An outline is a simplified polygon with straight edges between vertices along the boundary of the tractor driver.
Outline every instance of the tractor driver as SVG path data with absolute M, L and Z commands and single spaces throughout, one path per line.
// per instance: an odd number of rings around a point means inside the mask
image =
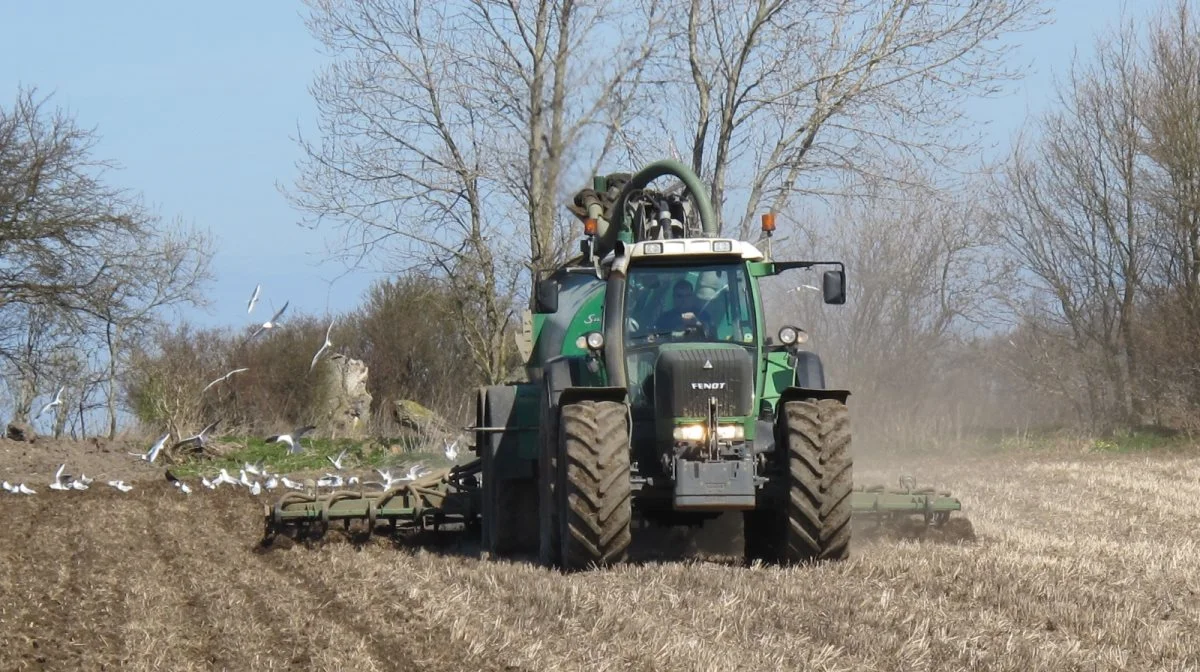
M 713 324 L 709 315 L 703 310 L 699 300 L 690 282 L 686 280 L 678 280 L 673 287 L 673 307 L 663 312 L 657 320 L 655 331 L 662 332 L 678 332 L 699 327 L 700 333 L 705 333 Z

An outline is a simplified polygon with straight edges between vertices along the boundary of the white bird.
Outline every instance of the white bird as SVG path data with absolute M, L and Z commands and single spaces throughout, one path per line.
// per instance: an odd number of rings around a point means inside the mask
M 284 487 L 295 490 L 300 490 L 304 488 L 303 484 L 293 481 L 286 477 L 282 477 L 281 482 Z
M 444 447 L 444 452 L 447 459 L 453 462 L 457 460 L 458 455 L 457 440 L 451 443 L 443 439 Z
M 124 493 L 126 493 L 132 490 L 132 485 L 127 484 L 120 480 L 113 480 L 107 482 L 107 486 L 108 485 Z
M 248 473 L 257 476 L 262 476 L 263 474 L 260 464 L 253 464 L 246 462 L 243 466 L 243 470 Z
M 268 437 L 263 441 L 266 443 L 280 442 L 285 443 L 289 446 L 288 453 L 293 454 L 301 452 L 303 448 L 301 441 L 301 437 L 317 427 L 314 425 L 307 425 L 303 427 L 297 428 L 290 433 L 276 435 Z
M 272 318 L 258 327 L 248 338 L 247 341 L 255 337 L 264 331 L 277 327 L 279 319 L 287 308 L 290 302 L 285 302 L 284 306 L 276 312 Z
M 86 476 L 86 474 L 82 474 L 77 480 L 85 485 L 90 485 L 93 483 L 94 479 Z
M 252 487 L 253 483 L 248 477 L 247 473 L 244 469 L 240 471 L 240 475 L 238 481 L 242 485 L 248 487 Z
M 63 405 L 61 396 L 66 386 L 60 388 L 53 401 L 44 406 L 35 417 L 35 419 L 39 417 L 51 407 Z
M 5 491 L 12 493 L 16 493 L 18 488 L 7 481 L 3 481 L 0 485 Z
M 261 284 L 257 284 L 248 303 L 248 314 L 250 314 L 255 306 L 258 300 L 260 293 L 261 288 Z
M 63 476 L 65 468 L 65 463 L 60 465 L 55 473 L 54 481 L 48 485 L 52 490 L 58 490 L 62 491 L 72 489 L 69 485 L 63 482 Z
M 167 439 L 169 438 L 170 434 L 168 433 L 162 437 L 145 453 L 128 453 L 131 455 L 148 462 L 153 463 L 163 448 Z
M 327 474 L 323 477 L 317 480 L 317 485 L 320 487 L 326 487 L 335 488 L 340 487 L 345 483 L 340 475 L 332 474 Z
M 279 479 L 275 476 L 271 476 L 266 482 L 264 486 L 267 490 L 273 490 L 277 488 L 279 484 Z
M 232 477 L 225 468 L 222 468 L 218 476 L 214 481 L 215 484 L 225 483 L 236 486 L 242 484 L 237 480 Z
M 217 483 L 211 482 L 207 477 L 201 476 L 201 482 L 204 487 L 211 490 L 215 489 L 217 487 Z
M 341 471 L 343 469 L 342 462 L 346 455 L 346 451 L 347 450 L 343 449 L 336 458 L 331 457 L 327 455 L 327 460 L 334 466 L 337 471 Z
M 216 384 L 227 380 L 234 375 L 238 373 L 248 371 L 248 367 L 243 367 L 232 370 L 220 377 L 212 381 L 203 388 L 202 393 L 206 391 Z
M 20 494 L 27 495 L 31 495 L 36 494 L 36 491 L 28 487 L 22 482 L 17 488 L 16 492 Z
M 87 490 L 89 487 L 88 485 L 76 479 L 71 481 L 68 488 L 79 491 Z
M 173 484 L 185 494 L 191 494 L 191 488 L 181 481 L 174 481 Z
M 207 440 L 205 435 L 216 427 L 222 421 L 219 419 L 206 426 L 197 434 L 182 440 L 174 444 L 173 448 L 177 448 L 190 443 L 194 443 L 202 448 L 206 445 Z
M 319 358 L 325 350 L 332 346 L 330 338 L 331 331 L 334 324 L 332 319 L 325 335 L 325 339 L 323 344 L 316 353 L 312 359 L 310 366 L 310 374 Z
M 262 488 L 259 482 L 255 481 L 250 488 L 250 493 L 256 496 L 261 494 Z
M 357 476 L 350 476 L 347 481 L 347 485 L 353 486 L 359 484 L 360 480 Z
M 415 480 L 428 473 L 431 471 L 419 463 L 410 467 L 406 480 L 410 481 Z

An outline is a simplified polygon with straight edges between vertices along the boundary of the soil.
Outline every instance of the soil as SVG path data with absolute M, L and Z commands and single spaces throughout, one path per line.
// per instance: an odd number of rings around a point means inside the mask
M 179 491 L 163 479 L 163 470 L 125 454 L 142 448 L 135 444 L 103 445 L 38 440 L 34 445 L 0 441 L 0 479 L 28 482 L 37 496 L 0 494 L 0 670 L 574 670 L 947 669 L 1061 670 L 1196 669 L 1200 664 L 1200 556 L 1195 538 L 1200 459 L 1183 456 L 1078 456 L 955 458 L 900 465 L 963 498 L 976 540 L 957 536 L 963 525 L 922 536 L 856 533 L 848 562 L 802 567 L 744 567 L 724 543 L 738 533 L 729 517 L 697 534 L 662 534 L 659 547 L 672 551 L 608 570 L 562 574 L 523 560 L 484 560 L 468 540 L 448 538 L 437 544 L 398 544 L 380 537 L 356 544 L 335 533 L 322 542 L 261 546 L 263 506 L 277 495 L 254 497 L 243 489 Z M 44 486 L 63 461 L 71 472 L 85 472 L 98 480 L 85 492 L 53 492 Z M 897 465 L 859 466 L 855 475 L 870 482 L 894 481 Z M 126 495 L 99 483 L 108 477 L 129 480 L 136 488 Z

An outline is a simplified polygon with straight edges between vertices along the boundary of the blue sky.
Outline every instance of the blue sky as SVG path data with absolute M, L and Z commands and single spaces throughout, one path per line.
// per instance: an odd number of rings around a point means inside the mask
M 118 162 L 124 169 L 110 177 L 113 183 L 138 190 L 165 218 L 177 217 L 214 233 L 218 244 L 210 295 L 213 307 L 188 317 L 201 325 L 249 323 L 244 306 L 256 282 L 263 285 L 262 306 L 291 301 L 291 310 L 320 313 L 352 309 L 374 276 L 362 271 L 345 276 L 338 262 L 324 262 L 326 231 L 306 229 L 275 185 L 291 185 L 300 151 L 293 140 L 297 127 L 311 131 L 316 115 L 306 88 L 324 61 L 303 23 L 301 3 L 276 0 L 191 3 L 133 1 L 99 2 L 41 0 L 4 3 L 0 10 L 0 104 L 10 105 L 19 86 L 34 86 L 74 114 L 81 125 L 96 128 L 101 137 L 96 156 Z M 1076 46 L 1086 55 L 1095 34 L 1119 19 L 1122 3 L 1116 0 L 1051 2 L 1055 23 L 1017 38 L 1022 47 L 1014 56 L 1033 70 L 1012 95 L 971 106 L 972 115 L 991 126 L 994 143 L 1004 144 L 1029 113 L 1041 109 L 1050 97 L 1053 71 L 1063 72 Z M 259 307 L 253 317 L 267 319 Z

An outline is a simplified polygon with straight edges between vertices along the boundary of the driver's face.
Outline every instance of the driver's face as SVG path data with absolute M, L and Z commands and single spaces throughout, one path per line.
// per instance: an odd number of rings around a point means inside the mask
M 681 287 L 674 290 L 674 305 L 677 307 L 688 307 L 694 305 L 695 296 L 693 292 L 690 288 L 685 288 Z

